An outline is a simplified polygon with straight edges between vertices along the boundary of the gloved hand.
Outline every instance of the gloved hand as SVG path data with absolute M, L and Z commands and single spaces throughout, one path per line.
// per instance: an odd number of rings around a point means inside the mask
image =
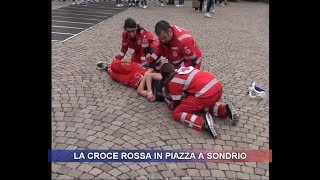
M 145 61 L 139 66 L 144 67 L 148 67 L 149 65 L 148 61 Z

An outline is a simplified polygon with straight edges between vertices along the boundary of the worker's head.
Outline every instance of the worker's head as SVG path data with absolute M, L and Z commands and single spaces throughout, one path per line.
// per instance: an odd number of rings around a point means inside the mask
M 170 63 L 164 63 L 161 67 L 160 72 L 162 76 L 162 79 L 164 87 L 163 92 L 164 96 L 168 96 L 166 95 L 170 94 L 168 86 L 168 84 L 173 78 L 175 74 L 175 67 Z
M 135 20 L 132 19 L 132 18 L 128 18 L 125 20 L 124 29 L 126 31 L 130 38 L 134 38 L 136 34 L 137 30 L 137 25 L 135 21 Z
M 165 44 L 169 44 L 173 37 L 173 30 L 169 23 L 163 20 L 158 22 L 157 21 L 155 28 L 155 32 L 160 42 L 164 43 Z
M 165 84 L 169 82 L 173 77 L 175 73 L 175 66 L 174 68 L 173 64 L 169 63 L 164 63 L 161 67 L 160 72 L 162 76 L 162 80 L 163 80 Z

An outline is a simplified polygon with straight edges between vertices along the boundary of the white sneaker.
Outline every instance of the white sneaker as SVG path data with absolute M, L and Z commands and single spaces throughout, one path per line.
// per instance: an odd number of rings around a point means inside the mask
M 164 7 L 164 4 L 163 3 L 159 4 L 163 7 Z
M 181 7 L 181 5 L 177 4 L 176 7 Z
M 211 18 L 211 16 L 209 12 L 206 12 L 205 15 L 205 17 Z
M 144 4 L 143 9 L 146 9 L 148 7 L 145 5 Z
M 212 13 L 215 13 L 214 9 L 212 9 Z
M 121 4 L 119 5 L 122 7 L 125 5 Z
M 119 4 L 117 4 L 116 7 L 121 7 L 121 5 Z

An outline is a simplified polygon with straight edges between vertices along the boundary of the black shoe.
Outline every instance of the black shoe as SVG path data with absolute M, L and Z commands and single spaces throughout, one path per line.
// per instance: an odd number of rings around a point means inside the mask
M 215 140 L 218 136 L 218 134 L 215 126 L 214 125 L 213 119 L 211 114 L 207 112 L 205 115 L 204 122 L 204 126 L 205 130 L 207 130 L 213 137 Z
M 238 114 L 232 105 L 226 104 L 226 108 L 229 119 L 232 125 L 236 125 L 239 121 L 239 116 Z
M 95 65 L 97 65 L 97 69 L 101 70 L 105 70 L 107 66 L 107 63 L 102 61 L 99 62 Z

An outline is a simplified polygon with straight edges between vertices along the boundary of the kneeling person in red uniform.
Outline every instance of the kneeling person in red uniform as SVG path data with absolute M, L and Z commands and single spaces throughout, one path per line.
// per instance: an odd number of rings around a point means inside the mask
M 172 63 L 176 68 L 192 66 L 198 69 L 201 69 L 201 63 L 203 58 L 202 53 L 198 45 L 194 39 L 190 32 L 180 27 L 175 25 L 171 25 L 165 21 L 158 21 L 155 27 L 155 32 L 159 40 L 160 44 L 152 54 L 146 59 L 148 60 L 141 65 L 146 66 L 151 63 L 156 62 L 157 58 L 162 56 L 168 59 L 168 61 Z
M 129 48 L 134 49 L 134 53 L 132 54 L 131 61 L 134 62 L 141 64 L 142 63 L 146 60 L 146 55 L 148 54 L 152 54 L 156 47 L 159 43 L 155 38 L 152 32 L 149 31 L 138 24 L 131 18 L 126 18 L 124 26 L 124 30 L 122 34 L 122 47 L 120 53 L 114 58 L 117 60 L 121 60 L 125 55 L 128 49 Z
M 220 102 L 217 102 L 221 99 L 223 91 L 221 82 L 219 82 L 214 74 L 202 71 L 190 66 L 177 69 L 170 63 L 164 63 L 162 66 L 160 71 L 164 82 L 165 94 L 168 94 L 171 98 L 172 102 L 173 116 L 174 119 L 198 131 L 208 130 L 212 134 L 214 138 L 217 138 L 217 133 L 213 124 L 211 114 L 223 118 L 229 118 L 232 125 L 236 125 L 239 121 L 239 117 L 237 113 L 231 105 Z M 210 114 L 206 114 L 205 118 L 204 118 L 195 114 L 204 112 L 209 112 Z M 185 99 L 182 101 L 182 94 L 185 94 Z

